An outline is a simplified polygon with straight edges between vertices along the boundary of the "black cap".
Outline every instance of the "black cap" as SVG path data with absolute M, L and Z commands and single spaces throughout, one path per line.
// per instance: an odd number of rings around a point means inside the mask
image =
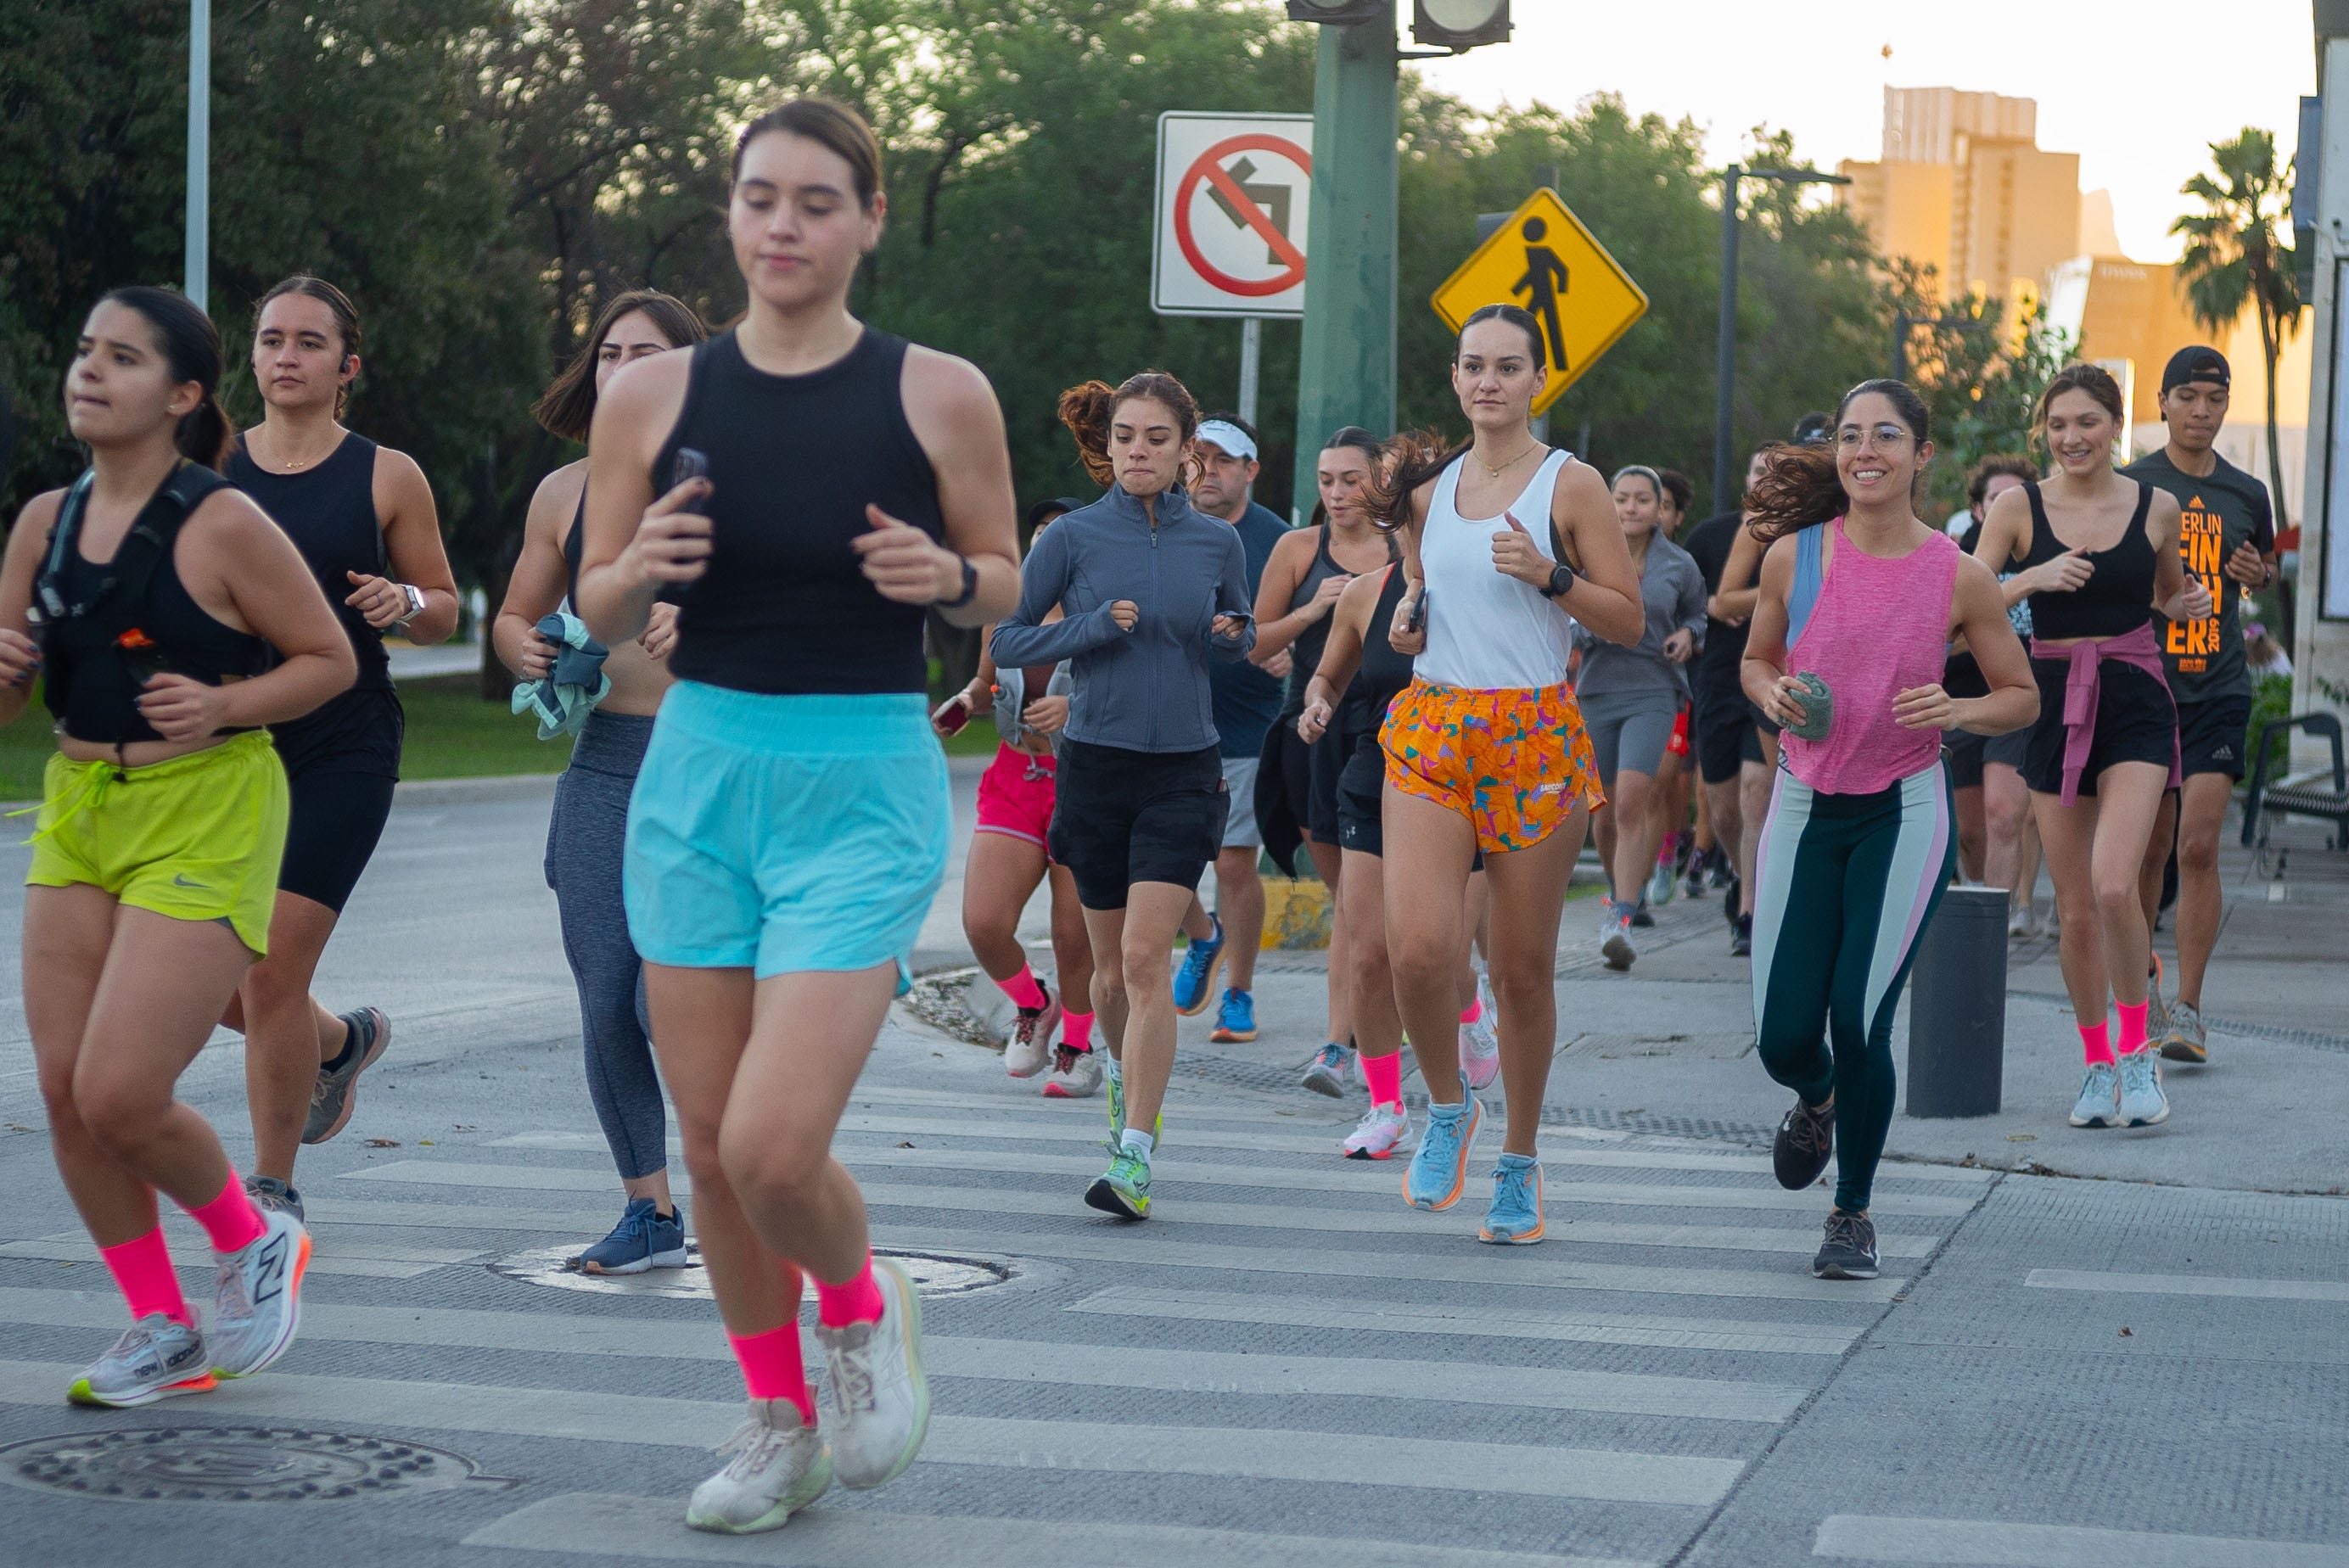
M 2230 387 L 2230 370 L 2227 359 L 2215 349 L 2203 346 L 2191 346 L 2178 350 L 2169 358 L 2163 373 L 2160 389 L 2164 396 L 2177 387 L 2193 382 L 2211 382 L 2225 389 Z
M 1027 531 L 1032 534 L 1036 529 L 1053 517 L 1080 509 L 1090 503 L 1075 498 L 1062 497 L 1040 500 L 1031 504 L 1025 513 L 1023 523 Z
M 1792 438 L 1795 444 L 1807 446 L 1827 444 L 1834 421 L 1833 416 L 1824 411 L 1815 411 L 1805 415 L 1795 425 Z

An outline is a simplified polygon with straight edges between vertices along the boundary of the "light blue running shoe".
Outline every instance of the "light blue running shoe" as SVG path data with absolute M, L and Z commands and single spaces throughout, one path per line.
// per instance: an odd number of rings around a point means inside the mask
M 1498 1244 L 1529 1244 L 1540 1242 L 1545 1236 L 1540 1167 L 1535 1158 L 1506 1152 L 1500 1154 L 1495 1173 L 1495 1194 L 1478 1236 L 1483 1242 Z
M 1221 969 L 1226 938 L 1219 918 L 1214 919 L 1212 934 L 1207 940 L 1190 943 L 1183 964 L 1173 980 L 1173 998 L 1179 1016 L 1195 1016 L 1204 1011 L 1216 994 L 1216 984 Z
M 1481 1119 L 1481 1105 L 1473 1094 L 1466 1094 L 1461 1106 L 1429 1105 L 1425 1129 L 1403 1179 L 1403 1193 L 1409 1204 L 1424 1210 L 1442 1211 L 1456 1202 L 1464 1191 L 1465 1172 Z

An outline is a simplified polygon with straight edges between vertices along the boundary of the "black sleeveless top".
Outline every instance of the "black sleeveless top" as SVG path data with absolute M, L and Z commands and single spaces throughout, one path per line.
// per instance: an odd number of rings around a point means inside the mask
M 1341 736 L 1340 749 L 1350 754 L 1365 738 L 1373 747 L 1392 699 L 1410 685 L 1413 676 L 1414 656 L 1395 652 L 1390 639 L 1393 619 L 1406 585 L 1406 576 L 1399 565 L 1391 565 L 1367 627 L 1359 668 L 1339 704 L 1332 727 Z
M 566 565 L 566 592 L 564 607 L 575 614 L 580 575 L 584 561 L 584 527 L 585 491 L 584 485 L 571 526 L 563 544 L 563 553 Z
M 388 571 L 388 552 L 372 489 L 378 443 L 350 432 L 325 459 L 309 469 L 287 474 L 270 473 L 251 459 L 243 439 L 237 440 L 224 470 L 226 477 L 255 500 L 296 544 L 344 627 L 357 661 L 358 674 L 352 690 L 392 690 L 383 638 L 358 610 L 345 603 L 354 587 L 347 574 L 382 575 Z
M 2158 562 L 2147 528 L 2153 489 L 2140 482 L 2138 502 L 2122 536 L 2109 549 L 2083 555 L 2095 568 L 2087 582 L 2075 591 L 2029 594 L 2034 636 L 2044 638 L 2106 638 L 2125 634 L 2150 623 Z M 2027 480 L 2023 486 L 2032 512 L 2033 531 L 2029 551 L 2022 557 L 2018 569 L 2027 569 L 2056 559 L 2068 549 L 2056 538 L 2046 513 L 2039 483 Z
M 713 550 L 704 574 L 674 596 L 680 607 L 678 637 L 668 664 L 677 677 L 739 690 L 774 695 L 918 693 L 927 690 L 924 608 L 886 600 L 864 576 L 851 541 L 870 531 L 868 504 L 938 539 L 944 530 L 934 471 L 905 414 L 901 387 L 907 341 L 867 326 L 854 346 L 835 363 L 804 376 L 770 376 L 747 363 L 730 329 L 694 347 L 684 406 L 653 469 L 655 494 L 669 490 L 677 450 L 698 449 L 709 463 Z
M 1283 719 L 1294 719 L 1302 710 L 1306 686 L 1318 668 L 1328 637 L 1333 611 L 1307 627 L 1291 644 L 1292 664 Z M 1316 552 L 1292 596 L 1291 610 L 1309 603 L 1323 582 L 1346 571 L 1330 552 L 1330 525 L 1325 522 L 1319 526 Z M 1399 558 L 1398 547 L 1391 536 L 1386 542 L 1390 562 Z
M 266 670 L 274 655 L 264 640 L 218 621 L 191 596 L 177 573 L 174 554 L 167 550 L 156 562 L 139 604 L 122 606 L 134 629 L 117 635 L 106 626 L 109 596 L 100 597 L 115 562 L 87 560 L 78 537 L 67 542 L 57 587 L 68 605 L 87 605 L 91 613 L 51 617 L 41 627 L 45 702 L 65 733 L 79 740 L 112 746 L 161 738 L 136 707 L 146 678 L 168 671 L 216 686 L 227 676 L 253 676 Z M 196 506 L 228 482 L 208 470 L 190 465 L 181 471 L 193 478 Z M 160 490 L 134 521 L 133 529 L 166 518 L 178 505 Z

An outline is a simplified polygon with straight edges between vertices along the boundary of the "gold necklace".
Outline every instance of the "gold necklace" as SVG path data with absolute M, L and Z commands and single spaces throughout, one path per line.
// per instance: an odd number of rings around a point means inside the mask
M 335 444 L 316 457 L 292 458 L 280 453 L 275 455 L 285 470 L 290 473 L 301 471 L 331 453 L 340 445 L 341 437 L 338 433 Z M 273 436 L 271 441 L 273 449 L 276 448 L 278 438 Z M 250 433 L 246 443 L 248 454 L 251 450 Z
M 1536 451 L 1543 449 L 1543 444 L 1537 440 L 1506 463 L 1496 467 L 1485 463 L 1481 457 L 1475 459 L 1480 467 L 1485 469 L 1489 477 L 1496 479 L 1509 469 L 1514 467 Z

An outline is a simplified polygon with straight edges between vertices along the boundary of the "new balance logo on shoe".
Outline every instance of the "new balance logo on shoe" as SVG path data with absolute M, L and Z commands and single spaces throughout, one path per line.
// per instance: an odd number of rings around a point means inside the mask
M 263 1249 L 255 1260 L 254 1303 L 256 1307 L 282 1292 L 285 1284 L 286 1241 L 283 1234 L 272 1236 L 261 1244 Z

